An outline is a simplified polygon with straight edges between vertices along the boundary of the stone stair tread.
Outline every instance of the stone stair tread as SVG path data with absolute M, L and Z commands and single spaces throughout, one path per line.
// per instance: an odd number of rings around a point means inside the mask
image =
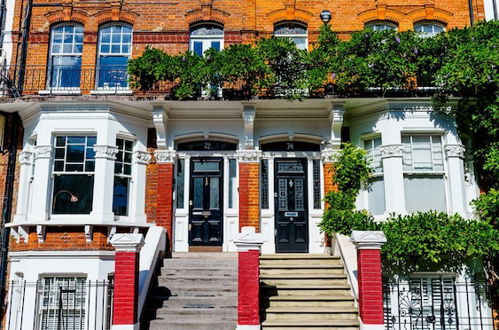
M 338 256 L 333 256 L 325 254 L 311 254 L 301 253 L 298 253 L 294 254 L 263 254 L 260 256 L 260 260 L 264 260 L 295 259 L 303 259 L 307 260 L 314 259 L 340 259 L 340 257 Z
M 266 313 L 290 313 L 297 314 L 328 313 L 357 313 L 357 309 L 352 307 L 315 307 L 311 308 L 309 307 L 305 309 L 302 307 L 270 307 L 266 309 Z
M 347 295 L 330 295 L 302 296 L 294 295 L 292 296 L 273 296 L 265 297 L 268 299 L 272 301 L 295 301 L 293 300 L 300 301 L 337 301 L 335 300 L 354 301 L 354 297 Z
M 265 289 L 267 288 L 274 289 L 272 288 L 287 289 L 294 289 L 292 290 L 304 289 L 311 290 L 309 289 L 326 290 L 337 289 L 344 290 L 348 290 L 351 288 L 347 285 L 303 285 L 299 284 L 293 285 L 294 284 L 278 285 L 269 285 L 261 284 L 261 288 Z
M 275 265 L 271 264 L 269 265 L 260 265 L 260 269 L 313 269 L 342 269 L 345 267 L 344 266 L 340 264 L 336 265 L 307 265 L 299 264 L 293 265 L 281 264 L 277 264 Z
M 237 279 L 237 276 L 222 276 L 218 275 L 216 276 L 200 277 L 200 274 L 192 275 L 182 275 L 171 274 L 167 275 L 164 275 L 158 276 L 158 279 L 171 280 L 171 279 L 182 280 L 190 280 L 203 281 L 210 280 L 208 281 L 217 280 L 222 280 L 233 279 L 231 278 Z
M 347 275 L 343 274 L 298 274 L 294 273 L 292 274 L 288 274 L 284 275 L 278 274 L 274 275 L 270 274 L 260 275 L 260 279 L 310 279 L 345 279 Z
M 355 320 L 336 320 L 332 321 L 329 320 L 325 321 L 317 321 L 313 322 L 307 321 L 297 322 L 287 321 L 264 321 L 261 326 L 272 327 L 312 327 L 310 326 L 316 327 L 323 326 L 321 327 L 342 326 L 358 326 L 361 324 Z

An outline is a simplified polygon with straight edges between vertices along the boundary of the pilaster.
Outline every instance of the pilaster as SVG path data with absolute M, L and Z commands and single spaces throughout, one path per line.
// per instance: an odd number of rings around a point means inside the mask
M 403 172 L 403 145 L 399 143 L 395 144 L 385 144 L 380 147 L 383 166 L 383 172 L 385 189 L 386 207 L 386 212 L 391 213 L 406 214 L 405 203 L 405 196 Z
M 100 221 L 111 222 L 114 220 L 114 214 L 112 210 L 113 200 L 113 195 L 114 165 L 118 149 L 116 146 L 106 145 L 94 145 L 95 159 L 95 168 L 94 185 L 93 200 L 91 216 L 94 217 Z
M 17 205 L 16 209 L 16 213 L 14 217 L 14 222 L 21 222 L 26 220 L 28 208 L 29 196 L 29 188 L 31 177 L 31 170 L 33 163 L 33 153 L 28 151 L 22 151 L 19 155 L 20 170 L 19 177 L 19 183 Z
M 457 213 L 464 217 L 467 217 L 467 205 L 465 181 L 464 162 L 464 157 L 465 147 L 461 144 L 447 144 L 444 148 L 448 166 L 448 174 L 450 186 L 450 197 L 452 208 L 450 213 Z
M 260 199 L 259 201 L 260 190 L 259 186 L 260 182 L 260 166 L 261 152 L 257 150 L 239 150 L 237 153 L 239 165 L 239 228 L 247 226 L 254 226 L 258 232 L 260 229 Z
M 36 193 L 36 198 L 33 198 L 30 217 L 30 221 L 44 221 L 48 220 L 49 213 L 48 209 L 48 205 L 51 197 L 48 192 L 51 169 L 51 160 L 53 147 L 50 145 L 39 145 L 34 148 L 34 161 L 35 165 L 33 185 L 33 189 Z

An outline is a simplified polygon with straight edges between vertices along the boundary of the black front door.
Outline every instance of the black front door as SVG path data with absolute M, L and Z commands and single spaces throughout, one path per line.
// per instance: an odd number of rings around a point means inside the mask
M 308 223 L 307 200 L 307 159 L 297 158 L 295 159 L 275 159 L 275 184 L 276 248 L 276 252 L 308 252 Z
M 199 158 L 191 158 L 190 169 L 191 167 L 190 188 L 189 213 L 189 244 L 192 246 L 221 246 L 223 241 L 223 158 L 218 158 L 201 157 Z

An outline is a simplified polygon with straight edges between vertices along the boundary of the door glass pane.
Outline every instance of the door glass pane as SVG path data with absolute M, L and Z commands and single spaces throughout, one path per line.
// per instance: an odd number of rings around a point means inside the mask
M 279 179 L 278 182 L 278 199 L 279 211 L 286 211 L 288 210 L 287 185 L 287 179 Z
M 200 177 L 195 177 L 194 180 L 193 189 L 194 189 L 193 193 L 194 199 L 193 204 L 194 208 L 198 209 L 202 209 L 203 207 L 203 196 L 204 178 Z
M 268 170 L 269 172 L 268 165 L 268 159 L 265 159 L 261 161 L 261 193 L 261 208 L 264 209 L 268 209 L 269 207 L 269 177 Z
M 321 169 L 320 164 L 320 160 L 316 159 L 314 160 L 313 161 L 313 199 L 314 209 L 321 209 L 321 188 L 320 173 Z
M 303 179 L 296 179 L 294 180 L 295 198 L 295 209 L 298 210 L 304 210 L 304 190 Z
M 278 172 L 283 173 L 300 173 L 304 172 L 303 164 L 299 162 L 279 162 L 278 165 Z
M 220 193 L 219 184 L 219 178 L 213 177 L 209 179 L 210 183 L 210 209 L 219 209 L 219 191 Z

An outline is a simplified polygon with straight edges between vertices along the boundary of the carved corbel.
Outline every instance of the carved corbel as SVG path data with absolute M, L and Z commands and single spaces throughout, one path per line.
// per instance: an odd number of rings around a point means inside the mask
M 86 240 L 87 243 L 91 243 L 93 239 L 93 226 L 89 225 L 85 225 L 84 228 L 84 232 Z
M 37 225 L 36 228 L 37 235 L 38 241 L 40 244 L 44 243 L 46 234 L 46 226 L 44 225 Z
M 245 136 L 243 144 L 243 149 L 249 150 L 254 149 L 254 122 L 256 115 L 256 107 L 255 103 L 247 102 L 242 102 L 242 113 L 244 124 Z
M 166 138 L 167 130 L 167 123 L 168 117 L 167 110 L 163 104 L 154 104 L 152 112 L 153 116 L 153 121 L 156 131 L 156 136 L 157 148 L 161 150 L 167 149 L 167 136 Z
M 112 238 L 116 233 L 117 227 L 115 226 L 110 226 L 108 228 L 107 237 L 107 241 L 109 244 Z
M 331 137 L 329 143 L 332 149 L 339 149 L 341 145 L 341 133 L 345 111 L 344 106 L 344 101 L 333 101 L 329 110 L 329 116 L 331 128 Z

